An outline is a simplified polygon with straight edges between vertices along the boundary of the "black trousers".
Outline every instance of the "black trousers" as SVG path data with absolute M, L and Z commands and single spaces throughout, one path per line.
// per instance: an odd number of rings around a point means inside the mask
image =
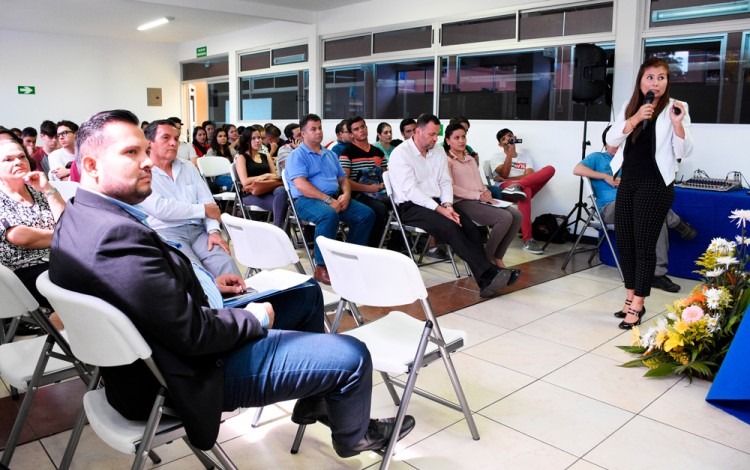
M 38 290 L 36 286 L 36 281 L 38 276 L 49 269 L 49 262 L 44 262 L 33 266 L 16 269 L 14 272 L 38 303 L 43 307 L 53 310 L 49 302 Z
M 665 186 L 661 179 L 623 179 L 618 187 L 615 208 L 615 228 L 617 243 L 626 289 L 634 289 L 637 297 L 649 296 L 656 263 L 656 247 L 661 229 L 674 198 L 674 185 Z
M 375 215 L 375 220 L 368 241 L 368 246 L 375 247 L 379 247 L 380 241 L 386 228 L 386 224 L 390 208 L 390 204 L 388 204 L 359 192 L 357 193 L 353 193 L 355 200 L 371 208 Z
M 489 260 L 485 254 L 480 232 L 469 216 L 458 207 L 454 206 L 454 210 L 461 216 L 461 226 L 437 212 L 407 201 L 399 205 L 399 213 L 403 223 L 421 228 L 441 241 L 447 243 L 457 255 L 466 261 L 477 283 L 487 271 L 496 267 Z

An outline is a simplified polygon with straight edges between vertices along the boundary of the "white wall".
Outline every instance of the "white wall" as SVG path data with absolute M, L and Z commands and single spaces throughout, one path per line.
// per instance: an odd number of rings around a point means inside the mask
M 180 69 L 176 59 L 177 45 L 157 44 L 65 35 L 53 35 L 0 30 L 0 43 L 3 47 L 2 71 L 0 78 L 0 125 L 22 128 L 26 126 L 38 127 L 44 119 L 56 120 L 67 119 L 79 123 L 94 113 L 107 109 L 124 108 L 131 110 L 142 120 L 151 120 L 180 114 Z M 145 90 L 149 87 L 162 89 L 162 107 L 147 107 Z M 36 86 L 36 95 L 18 95 L 16 87 L 20 85 Z

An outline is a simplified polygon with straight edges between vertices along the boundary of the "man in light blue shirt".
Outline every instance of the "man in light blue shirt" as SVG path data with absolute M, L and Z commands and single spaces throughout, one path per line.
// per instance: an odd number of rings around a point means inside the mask
M 231 256 L 228 244 L 222 237 L 219 224 L 221 212 L 205 182 L 201 177 L 197 169 L 189 162 L 177 158 L 179 142 L 179 134 L 173 123 L 168 120 L 159 120 L 151 123 L 145 131 L 146 137 L 150 144 L 150 157 L 154 164 L 152 171 L 152 194 L 140 204 L 149 215 L 147 223 L 166 240 L 179 244 L 181 251 L 193 261 L 200 264 L 215 277 L 224 274 L 235 274 L 239 276 L 240 272 Z
M 337 155 L 321 146 L 323 135 L 321 120 L 317 115 L 307 114 L 300 121 L 300 127 L 303 143 L 289 155 L 286 164 L 286 177 L 290 183 L 290 192 L 299 216 L 304 220 L 315 223 L 315 239 L 319 236 L 335 239 L 340 221 L 347 223 L 349 227 L 348 242 L 366 246 L 375 218 L 374 212 L 364 204 L 351 199 L 351 190 L 349 179 L 341 166 Z M 315 279 L 325 284 L 331 284 L 322 255 L 315 244 Z

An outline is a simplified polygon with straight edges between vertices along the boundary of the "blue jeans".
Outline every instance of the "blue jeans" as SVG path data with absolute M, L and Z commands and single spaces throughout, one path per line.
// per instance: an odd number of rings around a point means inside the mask
M 370 233 L 375 221 L 375 215 L 372 209 L 357 201 L 351 200 L 346 210 L 338 213 L 322 200 L 309 198 L 301 196 L 294 202 L 300 219 L 315 223 L 315 239 L 320 235 L 335 240 L 340 221 L 349 224 L 348 242 L 361 245 L 367 245 Z M 321 266 L 326 265 L 316 243 L 315 246 L 315 264 Z
M 240 346 L 225 357 L 224 410 L 230 410 L 240 407 L 258 407 L 282 401 L 313 396 L 324 396 L 327 403 L 333 438 L 341 445 L 352 446 L 364 436 L 369 423 L 372 380 L 372 366 L 369 352 L 363 343 L 349 336 L 323 333 L 322 315 L 323 309 L 320 287 L 316 284 L 282 292 L 265 299 L 273 305 L 275 313 L 274 327 L 301 330 L 295 331 L 270 329 L 265 336 Z

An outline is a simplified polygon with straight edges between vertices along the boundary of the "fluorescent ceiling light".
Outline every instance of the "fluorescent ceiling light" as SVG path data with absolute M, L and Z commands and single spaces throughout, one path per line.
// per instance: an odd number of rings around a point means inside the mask
M 661 22 L 691 19 L 698 19 L 706 17 L 710 17 L 746 13 L 750 13 L 750 0 L 742 0 L 722 3 L 710 4 L 702 6 L 688 7 L 652 11 L 652 22 Z
M 172 17 L 163 17 L 158 19 L 141 25 L 137 27 L 137 31 L 143 31 L 147 30 L 166 24 L 175 19 Z

